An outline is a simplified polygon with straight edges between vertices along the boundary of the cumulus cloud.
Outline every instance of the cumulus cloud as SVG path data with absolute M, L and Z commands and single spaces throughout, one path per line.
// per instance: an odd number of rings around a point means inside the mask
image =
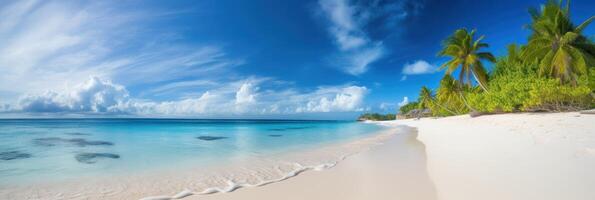
M 397 104 L 399 108 L 400 107 L 407 105 L 409 102 L 409 101 L 407 96 L 405 96 L 402 101 Z
M 256 88 L 250 83 L 244 83 L 239 89 L 236 93 L 236 97 L 235 95 L 236 100 L 235 103 L 238 104 L 250 104 L 255 102 L 256 101 L 255 96 L 256 95 L 255 93 L 258 88 Z
M 338 48 L 339 52 L 336 56 L 332 63 L 338 63 L 340 68 L 348 74 L 357 75 L 365 73 L 371 64 L 384 56 L 386 52 L 381 40 L 371 38 L 365 29 L 370 23 L 379 24 L 385 24 L 386 28 L 392 30 L 398 29 L 395 27 L 399 22 L 412 14 L 416 14 L 423 5 L 415 1 L 379 2 L 381 1 L 365 2 L 356 2 L 345 0 L 319 0 L 318 3 L 321 11 L 331 24 L 328 30 Z
M 426 61 L 422 60 L 418 60 L 413 63 L 408 63 L 404 65 L 402 70 L 402 74 L 407 75 L 415 75 L 433 73 L 437 71 L 437 67 L 436 66 L 431 64 Z
M 35 113 L 71 113 L 94 114 L 124 114 L 146 116 L 199 116 L 234 115 L 246 113 L 255 114 L 284 114 L 361 111 L 365 97 L 369 91 L 366 87 L 352 85 L 320 87 L 313 91 L 298 91 L 294 89 L 274 90 L 259 91 L 258 83 L 263 83 L 269 79 L 251 79 L 240 84 L 234 83 L 207 91 L 203 92 L 200 96 L 171 101 L 155 101 L 132 98 L 125 87 L 97 77 L 91 77 L 89 80 L 69 90 L 63 92 L 49 91 L 39 94 L 31 94 L 23 96 L 16 107 L 9 109 L 13 111 Z M 237 85 L 236 90 L 230 89 Z
M 349 111 L 360 111 L 364 109 L 360 107 L 362 104 L 364 98 L 368 91 L 366 87 L 352 86 L 341 88 L 322 88 L 317 91 L 313 94 L 312 100 L 309 100 L 305 106 L 298 107 L 295 112 L 326 112 Z M 334 94 L 334 96 L 328 96 Z
M 197 98 L 189 98 L 177 101 L 151 102 L 142 102 L 132 101 L 126 108 L 130 114 L 143 115 L 176 116 L 198 116 L 206 114 L 217 114 L 226 113 L 222 109 L 228 107 L 221 102 L 221 98 L 216 94 L 207 91 Z
M 90 112 L 94 113 L 113 112 L 119 112 L 121 107 L 127 103 L 129 96 L 128 92 L 123 86 L 111 83 L 112 82 L 102 80 L 97 77 L 91 77 L 88 81 L 76 87 L 69 93 L 60 93 L 49 91 L 39 95 L 26 95 L 19 100 L 19 105 L 21 110 L 27 112 Z

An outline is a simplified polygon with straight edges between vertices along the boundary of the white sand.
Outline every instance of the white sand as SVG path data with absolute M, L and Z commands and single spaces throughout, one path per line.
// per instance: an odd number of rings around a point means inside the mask
M 507 114 L 476 117 L 460 116 L 437 119 L 407 120 L 384 123 L 392 125 L 400 124 L 419 128 L 419 140 L 425 144 L 428 158 L 428 168 L 429 174 L 436 187 L 438 199 L 453 200 L 478 199 L 510 200 L 517 199 L 521 200 L 534 199 L 538 200 L 556 199 L 591 200 L 595 199 L 595 116 L 576 113 L 557 113 L 553 114 Z

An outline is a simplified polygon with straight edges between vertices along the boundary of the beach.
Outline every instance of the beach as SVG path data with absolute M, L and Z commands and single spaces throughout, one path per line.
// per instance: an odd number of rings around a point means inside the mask
M 333 168 L 322 171 L 310 171 L 282 182 L 255 188 L 248 188 L 229 193 L 216 194 L 204 196 L 191 196 L 187 199 L 229 200 L 242 199 L 286 199 L 291 200 L 314 199 L 344 199 L 348 200 L 369 199 L 408 199 L 429 200 L 436 199 L 436 190 L 428 175 L 426 168 L 425 148 L 423 144 L 416 139 L 417 135 L 413 129 L 405 128 L 400 128 L 388 139 L 384 143 L 369 150 L 349 157 Z
M 595 170 L 595 115 L 569 112 L 567 113 L 528 113 L 489 115 L 472 118 L 467 115 L 436 119 L 406 120 L 387 123 L 416 127 L 419 132 L 418 139 L 426 145 L 428 172 L 436 187 L 438 199 L 575 199 L 594 199 Z
M 595 192 L 591 188 L 595 183 L 595 126 L 595 115 L 571 113 L 529 113 L 488 115 L 472 118 L 467 115 L 439 118 L 426 118 L 362 123 L 371 123 L 386 127 L 379 132 L 358 139 L 326 145 L 324 147 L 275 155 L 276 159 L 257 160 L 247 159 L 226 168 L 180 168 L 168 171 L 161 170 L 100 179 L 31 185 L 20 187 L 0 188 L 0 195 L 5 199 L 195 199 L 223 200 L 254 199 L 456 199 L 593 199 Z M 291 165 L 282 165 L 280 161 L 292 161 Z
M 403 135 L 397 134 L 383 145 L 353 156 L 347 159 L 334 168 L 320 172 L 309 172 L 289 180 L 263 187 L 245 189 L 230 193 L 205 196 L 193 196 L 188 199 L 369 199 L 520 199 L 595 199 L 595 191 L 591 190 L 595 182 L 595 130 L 595 116 L 571 112 L 569 113 L 530 113 L 489 115 L 472 118 L 467 115 L 434 119 L 430 118 L 379 122 L 372 122 L 388 126 L 408 126 L 414 128 Z

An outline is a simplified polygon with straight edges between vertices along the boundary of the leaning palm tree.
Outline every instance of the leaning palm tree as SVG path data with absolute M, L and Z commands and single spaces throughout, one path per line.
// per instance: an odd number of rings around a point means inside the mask
M 430 108 L 434 99 L 434 95 L 433 95 L 431 90 L 428 88 L 424 86 L 423 86 L 420 91 L 418 102 L 418 108 L 421 109 Z
M 562 5 L 562 1 L 558 2 L 550 0 L 544 5 L 542 5 L 541 10 L 531 9 L 532 24 L 528 26 L 533 32 L 529 39 L 528 45 L 522 53 L 525 62 L 538 63 L 540 75 L 559 78 L 562 83 L 570 83 L 575 86 L 578 76 L 588 73 L 588 67 L 595 67 L 595 44 L 581 33 L 595 18 L 595 15 L 589 18 L 576 27 L 570 20 L 569 7 L 569 0 L 564 8 Z
M 443 48 L 438 55 L 441 56 L 450 57 L 451 59 L 442 65 L 440 69 L 446 69 L 446 73 L 449 74 L 460 68 L 459 79 L 461 84 L 467 83 L 470 87 L 471 83 L 470 74 L 473 76 L 483 90 L 487 92 L 487 74 L 482 63 L 483 59 L 494 63 L 496 60 L 492 54 L 488 52 L 480 52 L 481 48 L 488 47 L 488 44 L 481 41 L 484 37 L 484 36 L 474 39 L 475 30 L 469 31 L 463 28 L 463 29 L 456 30 L 454 34 L 450 36 L 444 41 Z
M 445 110 L 452 114 L 466 113 L 468 110 L 465 104 L 464 100 L 460 95 L 460 90 L 461 90 L 459 82 L 451 77 L 453 76 L 447 74 L 441 79 L 439 88 L 436 91 L 436 103 L 444 105 L 444 110 Z
M 435 112 L 434 106 L 438 106 L 443 109 L 452 114 L 452 115 L 456 115 L 456 113 L 447 108 L 436 101 L 433 91 L 428 88 L 424 86 L 420 89 L 420 93 L 418 99 L 418 107 L 421 111 L 426 108 L 428 108 L 432 111 Z

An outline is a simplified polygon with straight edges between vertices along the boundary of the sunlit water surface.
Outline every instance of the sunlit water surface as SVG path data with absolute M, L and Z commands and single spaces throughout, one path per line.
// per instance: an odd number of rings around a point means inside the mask
M 31 181 L 73 179 L 97 175 L 101 176 L 171 167 L 188 166 L 198 167 L 216 164 L 231 164 L 233 160 L 254 157 L 264 157 L 273 154 L 313 148 L 327 144 L 360 138 L 374 133 L 381 128 L 377 125 L 342 121 L 296 121 L 274 120 L 199 120 L 177 119 L 5 119 L 0 121 L 0 185 L 15 183 L 26 183 Z

